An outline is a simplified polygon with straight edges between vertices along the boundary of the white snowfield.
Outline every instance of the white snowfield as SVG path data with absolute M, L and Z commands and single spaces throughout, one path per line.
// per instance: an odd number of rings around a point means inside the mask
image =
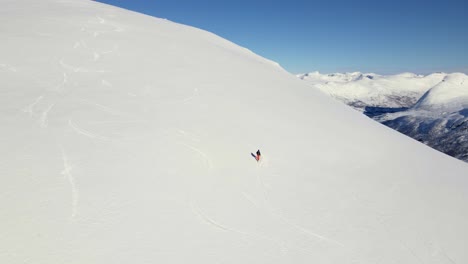
M 365 106 L 407 107 L 411 106 L 429 89 L 439 83 L 448 75 L 444 73 L 434 73 L 426 76 L 418 75 L 411 73 L 406 73 L 385 76 L 372 73 L 359 73 L 361 72 L 345 73 L 323 74 L 317 72 L 297 75 L 299 78 L 305 81 L 314 87 L 352 106 L 358 110 L 363 111 Z
M 457 264 L 468 263 L 468 165 L 431 149 L 375 122 L 307 85 L 271 62 L 208 32 L 86 0 L 0 0 L 0 123 L 0 263 L 68 264 L 139 263 L 280 263 Z M 263 160 L 258 164 L 249 153 L 262 150 Z
M 462 73 L 453 73 L 446 76 L 440 83 L 433 87 L 424 94 L 421 99 L 417 102 L 413 108 L 418 109 L 445 108 L 454 108 L 458 110 L 465 108 L 468 108 L 468 76 Z
M 452 73 L 444 75 L 446 76 L 438 83 L 432 87 L 431 87 L 421 96 L 417 102 L 406 110 L 393 113 L 384 114 L 376 119 L 382 121 L 393 120 L 400 117 L 407 116 L 411 116 L 415 118 L 424 118 L 439 119 L 446 123 L 451 119 L 461 118 L 466 115 L 466 110 L 468 107 L 468 76 L 462 73 Z M 441 129 L 448 130 L 442 126 Z M 419 125 L 415 125 L 416 128 Z
M 440 151 L 449 155 L 468 162 L 468 76 L 463 73 L 436 73 L 425 76 L 408 73 L 384 76 L 374 74 L 350 73 L 321 74 L 316 72 L 298 75 L 300 79 L 304 80 L 314 88 L 318 89 L 343 102 L 377 121 Z

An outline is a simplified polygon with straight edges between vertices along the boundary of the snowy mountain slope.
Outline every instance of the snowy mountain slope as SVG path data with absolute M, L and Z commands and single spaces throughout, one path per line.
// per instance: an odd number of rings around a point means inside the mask
M 310 82 L 314 84 L 321 83 L 335 82 L 342 83 L 348 83 L 346 82 L 361 80 L 365 78 L 369 79 L 373 79 L 380 76 L 375 74 L 371 73 L 351 72 L 353 73 L 342 73 L 322 74 L 317 71 L 309 73 L 296 75 L 301 79 Z
M 380 122 L 428 145 L 438 150 L 460 159 L 468 162 L 468 76 L 462 73 L 454 73 L 446 76 L 443 81 L 426 92 L 414 106 L 407 110 L 394 113 L 384 114 L 375 118 Z
M 442 81 L 446 74 L 440 73 L 436 73 L 426 76 L 417 75 L 410 73 L 405 73 L 394 75 L 385 76 L 369 73 L 365 74 L 357 72 L 349 73 L 322 74 L 315 72 L 313 73 L 298 75 L 299 78 L 304 80 L 311 84 L 312 86 L 353 107 L 359 111 L 364 112 L 366 107 L 410 107 L 430 88 Z
M 428 90 L 415 105 L 413 108 L 421 110 L 422 109 L 435 109 L 435 108 L 447 110 L 460 110 L 464 108 L 468 108 L 468 76 L 462 73 L 454 73 L 445 77 L 442 82 Z
M 2 124 L 0 158 L 0 263 L 348 263 L 463 263 L 468 261 L 466 246 L 468 239 L 468 191 L 467 165 L 430 149 L 372 121 L 310 87 L 271 62 L 208 32 L 85 0 L 2 1 L 0 31 L 4 40 L 0 45 L 0 120 Z M 259 147 L 264 159 L 259 164 L 249 155 Z
M 444 153 L 468 162 L 468 141 L 467 132 L 468 126 L 466 112 L 468 108 L 468 93 L 467 82 L 468 76 L 462 73 L 456 73 L 448 74 L 436 73 L 426 76 L 421 76 L 410 73 L 406 73 L 390 76 L 379 76 L 374 74 L 348 73 L 344 74 L 340 73 L 326 75 L 316 72 L 297 76 L 313 85 L 313 87 L 322 91 L 360 111 L 366 115 L 400 132 L 426 144 Z

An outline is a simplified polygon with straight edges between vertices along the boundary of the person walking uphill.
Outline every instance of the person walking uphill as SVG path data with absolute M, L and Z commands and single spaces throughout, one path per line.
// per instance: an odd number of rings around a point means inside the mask
M 250 154 L 256 159 L 257 163 L 259 160 L 260 162 L 261 154 L 260 150 L 257 150 L 256 154 L 252 153 Z

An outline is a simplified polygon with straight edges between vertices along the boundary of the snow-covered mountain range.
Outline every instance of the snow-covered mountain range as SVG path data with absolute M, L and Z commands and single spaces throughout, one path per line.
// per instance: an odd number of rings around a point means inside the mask
M 436 73 L 425 76 L 408 73 L 386 76 L 358 73 L 326 74 L 314 73 L 297 75 L 298 77 L 306 81 L 314 87 L 349 105 L 382 123 L 432 147 L 445 153 L 468 162 L 468 76 L 462 73 Z
M 418 75 L 411 73 L 404 73 L 396 75 L 386 76 L 379 75 L 372 73 L 362 73 L 358 72 L 348 73 L 322 74 L 318 72 L 297 75 L 299 78 L 311 84 L 315 87 L 341 101 L 342 101 L 358 110 L 363 111 L 365 107 L 371 106 L 382 107 L 380 106 L 391 107 L 410 107 L 431 87 L 442 81 L 446 74 L 442 73 L 436 73 L 426 76 Z
M 87 0 L 0 0 L 0 95 L 0 158 L 0 263 L 74 264 L 131 263 L 370 263 L 466 263 L 468 238 L 468 165 L 425 146 L 369 119 L 299 80 L 270 61 L 206 31 Z M 261 150 L 263 158 L 258 163 L 249 153 Z

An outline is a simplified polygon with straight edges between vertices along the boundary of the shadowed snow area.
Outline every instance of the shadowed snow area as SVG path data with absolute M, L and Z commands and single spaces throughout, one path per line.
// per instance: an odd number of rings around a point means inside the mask
M 1 0 L 0 19 L 0 119 L 2 126 L 0 133 L 0 263 L 204 263 L 448 263 L 468 263 L 468 165 L 435 151 L 375 122 L 307 85 L 271 62 L 208 32 L 86 0 Z M 259 148 L 263 159 L 258 163 L 251 156 Z

